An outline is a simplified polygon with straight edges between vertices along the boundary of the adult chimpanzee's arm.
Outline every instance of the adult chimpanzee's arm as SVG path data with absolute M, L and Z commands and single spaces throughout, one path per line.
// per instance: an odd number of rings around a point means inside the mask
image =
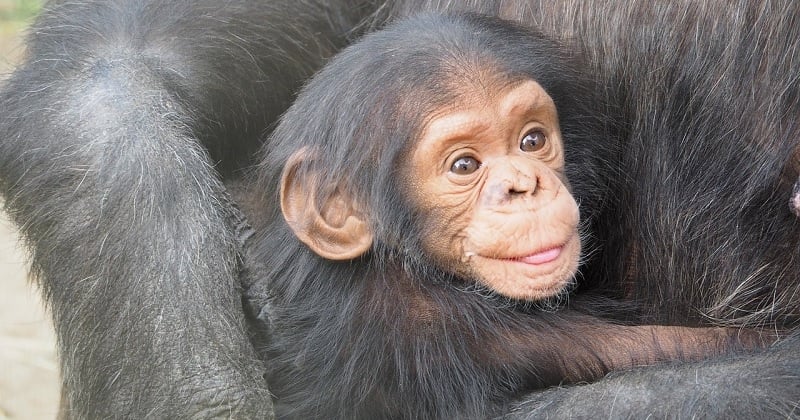
M 353 1 L 298 2 L 192 1 L 106 1 L 53 2 L 34 26 L 29 44 L 29 59 L 17 69 L 0 94 L 0 183 L 8 211 L 21 228 L 33 256 L 33 268 L 52 310 L 60 347 L 68 416 L 77 418 L 144 417 L 268 416 L 271 406 L 260 363 L 246 335 L 237 276 L 237 253 L 220 176 L 243 164 L 230 157 L 249 155 L 266 124 L 285 108 L 294 87 L 320 65 L 321 59 L 336 50 L 363 10 Z
M 637 369 L 614 374 L 599 382 L 587 385 L 552 389 L 526 396 L 502 418 L 511 419 L 610 418 L 618 419 L 665 418 L 733 418 L 743 419 L 762 418 L 796 418 L 800 409 L 800 361 L 797 356 L 797 349 L 800 344 L 800 334 L 796 333 L 763 353 L 675 366 L 671 365 Z

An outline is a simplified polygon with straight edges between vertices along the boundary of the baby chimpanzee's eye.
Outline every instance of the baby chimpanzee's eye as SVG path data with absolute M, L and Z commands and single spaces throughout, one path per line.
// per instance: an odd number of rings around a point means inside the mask
M 542 130 L 538 129 L 534 129 L 526 133 L 521 140 L 520 145 L 520 150 L 527 152 L 532 152 L 537 151 L 543 148 L 546 143 L 546 137 Z
M 480 163 L 473 157 L 469 156 L 465 156 L 456 160 L 452 165 L 450 169 L 451 172 L 458 175 L 467 175 L 473 173 L 480 167 Z

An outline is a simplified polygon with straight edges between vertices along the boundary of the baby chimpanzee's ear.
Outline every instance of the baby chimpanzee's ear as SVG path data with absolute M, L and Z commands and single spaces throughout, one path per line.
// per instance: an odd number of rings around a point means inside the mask
M 353 198 L 336 186 L 337 180 L 327 179 L 311 169 L 310 161 L 314 159 L 313 153 L 305 148 L 292 155 L 285 165 L 282 175 L 280 190 L 280 203 L 284 218 L 299 240 L 321 257 L 332 260 L 347 260 L 356 258 L 367 252 L 373 244 L 373 234 L 368 224 Z M 318 191 L 333 191 L 321 200 L 317 200 Z M 330 183 L 330 189 L 324 187 L 321 183 Z

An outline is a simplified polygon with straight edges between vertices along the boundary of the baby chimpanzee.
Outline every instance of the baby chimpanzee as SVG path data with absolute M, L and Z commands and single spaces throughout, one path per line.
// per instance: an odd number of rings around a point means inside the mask
M 268 141 L 260 179 L 265 195 L 264 227 L 249 255 L 259 266 L 246 293 L 268 340 L 263 350 L 278 416 L 362 418 L 484 418 L 521 391 L 563 383 L 595 380 L 612 370 L 670 360 L 690 360 L 727 351 L 732 347 L 756 347 L 763 343 L 759 333 L 734 329 L 620 325 L 603 319 L 582 296 L 573 298 L 572 305 L 553 311 L 552 304 L 571 290 L 581 257 L 579 210 L 565 172 L 565 145 L 592 151 L 585 167 L 590 174 L 613 157 L 613 147 L 587 82 L 579 70 L 580 64 L 557 44 L 529 30 L 501 20 L 467 14 L 421 15 L 367 36 L 335 57 L 304 89 Z M 572 186 L 585 190 L 598 187 L 589 180 Z

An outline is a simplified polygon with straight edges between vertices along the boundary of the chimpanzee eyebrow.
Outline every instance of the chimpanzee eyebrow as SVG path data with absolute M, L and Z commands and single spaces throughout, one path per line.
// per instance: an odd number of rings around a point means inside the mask
M 512 96 L 504 101 L 500 107 L 500 112 L 504 115 L 510 116 L 514 115 L 535 116 L 544 116 L 550 120 L 554 106 L 551 99 L 535 81 L 528 81 L 511 89 Z
M 487 131 L 491 128 L 491 123 L 488 116 L 481 113 L 471 112 L 461 112 L 434 118 L 425 129 L 419 143 L 419 149 L 424 149 L 432 152 L 441 148 L 445 148 L 454 142 L 468 140 L 474 138 Z

